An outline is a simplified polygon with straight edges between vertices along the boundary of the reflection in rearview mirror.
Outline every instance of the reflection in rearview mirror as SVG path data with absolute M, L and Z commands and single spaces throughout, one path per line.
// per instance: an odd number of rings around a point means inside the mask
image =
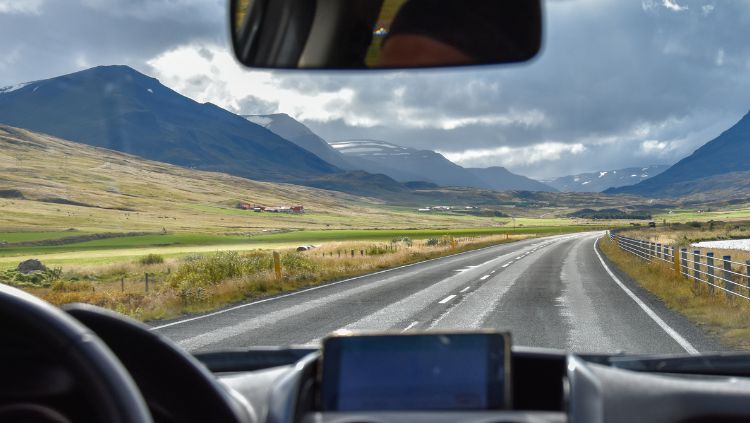
M 539 0 L 232 0 L 230 22 L 234 51 L 239 61 L 248 66 L 270 68 L 348 69 L 433 67 L 522 62 L 534 57 L 541 47 L 541 5 Z

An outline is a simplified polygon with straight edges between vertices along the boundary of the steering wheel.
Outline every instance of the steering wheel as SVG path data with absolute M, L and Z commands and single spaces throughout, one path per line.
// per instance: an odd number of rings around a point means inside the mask
M 104 343 L 89 329 L 61 310 L 27 293 L 6 285 L 0 284 L 0 319 L 22 329 L 26 339 L 49 350 L 57 352 L 57 356 L 75 380 L 77 385 L 83 393 L 97 420 L 115 423 L 151 423 L 152 419 L 145 402 L 134 382 L 121 363 Z M 28 420 L 36 415 L 19 415 L 17 408 L 11 407 L 4 409 L 0 406 L 0 420 L 13 417 Z

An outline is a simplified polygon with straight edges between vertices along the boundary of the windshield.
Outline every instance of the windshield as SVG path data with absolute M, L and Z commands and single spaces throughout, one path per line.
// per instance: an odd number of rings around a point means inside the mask
M 57 305 L 83 301 L 142 320 L 192 353 L 264 346 L 314 345 L 334 330 L 416 331 L 493 329 L 510 331 L 515 345 L 604 353 L 690 354 L 750 348 L 750 116 L 750 7 L 743 1 L 673 0 L 573 0 L 544 2 L 544 46 L 536 58 L 523 64 L 398 71 L 269 71 L 244 68 L 232 57 L 225 2 L 196 0 L 135 2 L 129 5 L 105 0 L 0 2 L 0 282 L 21 288 Z M 405 1 L 388 1 L 380 15 L 366 61 L 374 64 L 396 13 Z

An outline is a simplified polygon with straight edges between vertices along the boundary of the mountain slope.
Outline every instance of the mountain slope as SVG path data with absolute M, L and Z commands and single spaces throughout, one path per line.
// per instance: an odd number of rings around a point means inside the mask
M 264 127 L 285 139 L 314 154 L 329 163 L 342 169 L 347 169 L 354 170 L 351 164 L 347 162 L 345 158 L 320 137 L 303 124 L 286 114 L 272 114 L 270 115 L 247 115 L 243 117 L 256 124 Z
M 200 104 L 160 84 L 158 80 L 146 76 L 126 66 L 104 66 L 46 80 L 29 83 L 9 89 L 0 89 L 0 123 L 21 127 L 98 147 L 103 147 L 163 162 L 210 171 L 219 171 L 254 179 L 284 181 L 326 175 L 340 171 L 336 167 L 264 128 L 211 104 Z
M 732 173 L 750 171 L 750 113 L 748 113 L 740 121 L 713 140 L 705 144 L 689 156 L 683 159 L 659 175 L 632 186 L 611 189 L 604 192 L 611 193 L 623 193 L 634 194 L 652 197 L 676 197 L 708 192 L 716 189 L 720 189 L 726 192 L 727 186 L 721 184 L 709 186 L 705 185 L 705 179 Z
M 670 166 L 664 165 L 653 165 L 644 167 L 636 167 L 604 171 L 585 173 L 560 177 L 549 181 L 545 181 L 546 184 L 553 187 L 562 192 L 601 192 L 609 188 L 613 188 L 635 184 L 657 175 L 665 171 Z
M 529 191 L 556 192 L 555 188 L 543 183 L 524 176 L 515 174 L 502 167 L 497 166 L 486 168 L 467 168 L 467 170 L 486 184 L 484 187 L 498 191 L 520 190 Z

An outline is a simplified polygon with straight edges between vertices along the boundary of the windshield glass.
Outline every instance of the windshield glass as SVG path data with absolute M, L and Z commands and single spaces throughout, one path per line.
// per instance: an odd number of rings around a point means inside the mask
M 536 58 L 523 64 L 408 71 L 268 71 L 243 68 L 231 55 L 225 0 L 157 0 L 128 5 L 107 0 L 0 2 L 0 282 L 21 288 L 56 305 L 83 301 L 140 319 L 191 352 L 268 346 L 313 345 L 335 330 L 417 331 L 491 328 L 511 331 L 514 344 L 579 352 L 679 354 L 750 348 L 750 141 L 750 7 L 743 1 L 675 0 L 573 0 L 544 2 L 544 46 Z M 375 28 L 366 63 L 375 63 L 395 15 L 405 1 L 387 1 Z

